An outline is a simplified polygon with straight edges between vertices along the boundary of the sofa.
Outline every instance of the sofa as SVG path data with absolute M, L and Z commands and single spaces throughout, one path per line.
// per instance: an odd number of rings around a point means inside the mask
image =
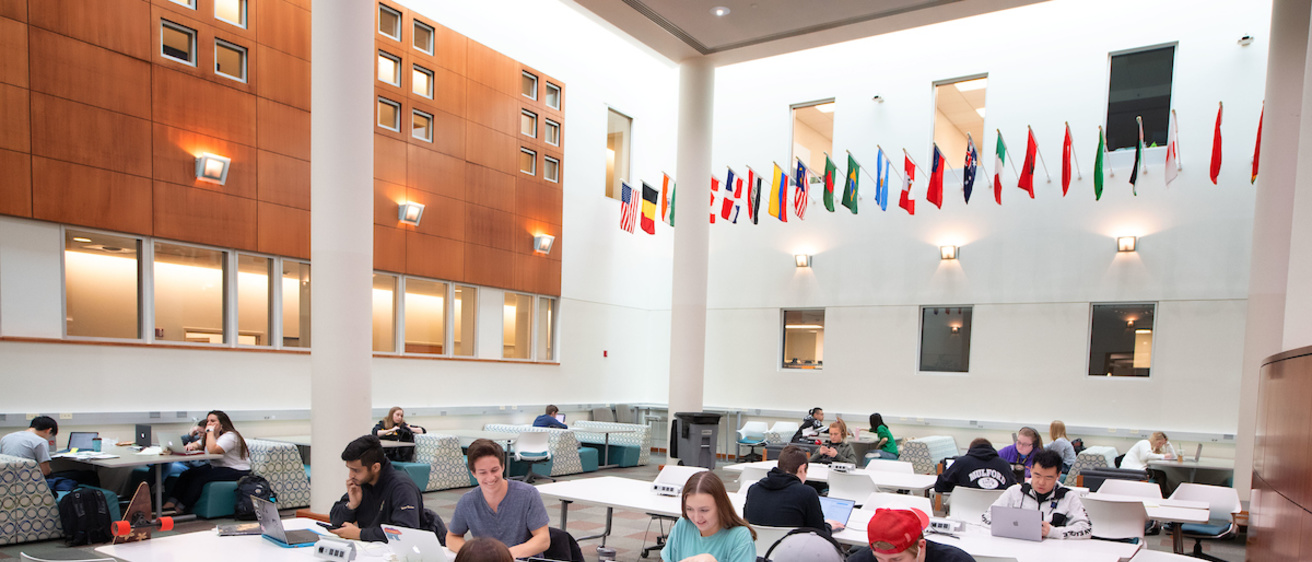
M 905 440 L 899 444 L 899 460 L 913 463 L 916 474 L 923 474 L 932 475 L 937 473 L 937 466 L 942 459 L 959 455 L 955 438 L 948 436 L 926 436 Z
M 597 449 L 581 446 L 575 433 L 570 430 L 535 427 L 530 425 L 486 424 L 484 430 L 517 434 L 527 431 L 550 432 L 549 447 L 552 457 L 550 461 L 535 464 L 532 468 L 538 475 L 549 476 L 558 476 L 597 471 L 599 466 L 599 457 Z M 509 476 L 521 476 L 527 474 L 528 464 L 515 462 L 512 451 L 510 465 L 505 473 Z
M 604 430 L 632 430 L 632 433 L 609 433 L 609 461 L 622 467 L 644 466 L 649 464 L 651 446 L 650 427 L 646 425 L 625 423 L 582 420 L 573 422 L 572 426 L 579 441 L 586 445 L 592 445 L 599 449 L 606 446 L 607 435 L 599 433 L 587 433 L 587 429 Z M 602 459 L 606 458 L 603 450 Z
M 55 497 L 51 492 L 37 463 L 30 459 L 0 454 L 0 545 L 52 539 L 63 536 Z
M 310 506 L 310 484 L 298 448 L 294 444 L 256 439 L 247 439 L 252 473 L 268 480 L 276 496 L 279 509 L 306 507 Z M 231 516 L 235 511 L 236 481 L 225 482 L 211 482 L 205 485 L 200 499 L 191 511 L 203 519 Z
M 415 480 L 421 491 L 432 491 L 473 486 L 477 485 L 467 467 L 466 458 L 462 452 L 459 437 L 439 434 L 419 434 L 415 436 L 416 449 L 413 462 L 403 463 L 392 463 L 410 474 L 412 479 L 422 474 L 422 480 Z M 417 470 L 411 469 L 411 464 L 421 468 Z
M 1085 449 L 1077 454 L 1076 460 L 1066 475 L 1065 484 L 1069 486 L 1075 486 L 1078 481 L 1080 472 L 1090 469 L 1111 467 L 1115 468 L 1115 459 L 1119 453 L 1115 447 L 1107 446 L 1093 446 Z

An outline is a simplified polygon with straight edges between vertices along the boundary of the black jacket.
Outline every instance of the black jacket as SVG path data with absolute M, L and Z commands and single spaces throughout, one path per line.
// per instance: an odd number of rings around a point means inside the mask
M 831 532 L 824 520 L 823 513 L 816 490 L 804 484 L 797 476 L 789 474 L 776 467 L 771 469 L 767 476 L 749 488 L 743 512 L 745 518 L 750 524 L 780 527 L 803 527 L 817 529 L 827 535 Z
M 804 439 L 803 432 L 809 429 L 821 432 L 825 430 L 826 424 L 822 421 L 815 419 L 812 415 L 807 415 L 803 420 L 800 426 L 791 439 L 792 442 L 797 442 Z M 808 442 L 817 438 L 805 438 Z
M 935 485 L 935 490 L 940 493 L 949 492 L 958 485 L 980 489 L 1005 490 L 1016 483 L 1014 474 L 1009 463 L 998 456 L 996 450 L 990 445 L 980 444 L 970 449 L 966 455 L 957 458 L 939 477 Z
M 387 524 L 402 527 L 433 530 L 434 523 L 424 508 L 422 496 L 416 484 L 405 474 L 395 469 L 389 461 L 384 460 L 378 479 L 373 485 L 362 485 L 362 501 L 354 511 L 348 508 L 349 497 L 344 493 L 341 500 L 335 503 L 330 512 L 331 525 L 339 526 L 347 522 L 355 523 L 361 530 L 361 541 L 387 541 L 380 525 Z M 441 538 L 446 539 L 443 532 Z
M 926 540 L 925 557 L 925 562 L 974 562 L 974 558 L 964 551 L 954 546 Z M 877 562 L 873 552 L 867 547 L 862 547 L 857 549 L 847 558 L 847 562 Z

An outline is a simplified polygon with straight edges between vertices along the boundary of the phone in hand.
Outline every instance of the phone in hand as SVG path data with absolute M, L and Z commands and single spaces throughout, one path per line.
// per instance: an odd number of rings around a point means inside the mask
M 334 526 L 329 523 L 323 522 L 316 522 L 316 524 L 326 529 L 331 530 L 335 530 L 341 528 L 340 526 Z

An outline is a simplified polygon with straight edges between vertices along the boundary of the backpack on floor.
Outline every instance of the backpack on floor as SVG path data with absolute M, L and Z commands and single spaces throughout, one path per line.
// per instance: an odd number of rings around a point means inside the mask
M 67 546 L 77 546 L 109 542 L 113 538 L 111 530 L 111 522 L 108 505 L 104 496 L 100 491 L 88 488 L 78 488 L 65 495 L 58 503 L 58 511 Z
M 258 475 L 251 474 L 241 478 L 237 482 L 234 510 L 234 518 L 238 520 L 253 521 L 257 519 L 255 506 L 251 498 L 253 496 L 276 503 L 277 499 L 270 483 L 264 478 Z

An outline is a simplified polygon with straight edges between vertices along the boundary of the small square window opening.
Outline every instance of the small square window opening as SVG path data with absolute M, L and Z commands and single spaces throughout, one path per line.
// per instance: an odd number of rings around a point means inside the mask
M 537 137 L 537 115 L 534 113 L 527 110 L 521 110 L 521 133 L 527 136 L 535 138 Z
M 399 131 L 399 118 L 401 109 L 399 103 L 383 98 L 378 98 L 378 126 L 395 131 Z
M 549 144 L 558 146 L 560 145 L 560 125 L 557 123 L 549 119 L 544 119 L 544 125 L 545 131 L 544 135 L 545 141 Z
M 561 107 L 561 88 L 547 81 L 546 86 L 545 100 L 547 105 L 553 109 L 559 110 Z
M 557 159 L 550 157 L 544 157 L 544 164 L 543 177 L 548 181 L 555 182 L 559 182 L 559 162 Z
M 379 33 L 399 41 L 401 40 L 401 25 L 402 17 L 400 12 L 381 4 L 379 4 L 378 27 Z
M 521 92 L 524 96 L 534 100 L 538 99 L 538 80 L 537 76 L 525 71 L 526 72 L 522 72 L 521 83 Z
M 242 28 L 247 27 L 247 0 L 215 0 L 215 17 L 220 20 Z
M 413 112 L 412 127 L 412 136 L 419 139 L 431 142 L 433 133 L 432 122 L 432 116 L 424 112 L 416 110 Z
M 413 66 L 412 85 L 412 91 L 416 94 L 431 99 L 433 98 L 433 72 L 417 65 Z
M 425 53 L 430 55 L 434 54 L 434 28 L 420 22 L 414 22 L 413 38 L 413 46 L 417 49 Z
M 536 160 L 537 154 L 532 150 L 521 148 L 520 161 L 520 171 L 529 175 L 536 175 Z
M 215 72 L 220 75 L 243 82 L 247 81 L 247 52 L 245 48 L 220 40 L 216 40 L 215 47 Z
M 400 69 L 401 63 L 400 59 L 395 56 L 385 52 L 380 51 L 378 57 L 378 80 L 396 86 L 400 86 Z
M 196 66 L 196 31 L 163 19 L 161 27 L 161 53 L 164 57 L 193 66 Z

